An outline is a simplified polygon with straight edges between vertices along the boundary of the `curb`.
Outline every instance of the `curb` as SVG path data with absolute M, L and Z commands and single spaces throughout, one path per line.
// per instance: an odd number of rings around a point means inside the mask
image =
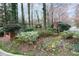
M 4 50 L 0 49 L 0 51 L 3 55 L 0 56 L 22 56 L 24 55 L 19 55 L 6 52 Z

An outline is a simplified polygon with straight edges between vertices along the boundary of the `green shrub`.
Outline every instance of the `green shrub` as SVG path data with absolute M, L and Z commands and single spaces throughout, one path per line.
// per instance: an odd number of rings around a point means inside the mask
M 79 39 L 79 32 L 74 32 L 73 37 Z
M 62 22 L 59 22 L 58 27 L 58 29 L 61 33 L 62 32 L 69 29 L 71 26 Z
M 49 30 L 43 30 L 39 31 L 39 36 L 41 37 L 45 37 L 53 35 L 53 31 Z
M 25 32 L 28 31 L 34 31 L 34 29 L 32 28 L 27 28 L 26 27 Z
M 52 31 L 53 33 L 54 29 L 52 28 L 47 28 L 48 31 Z
M 7 32 L 13 32 L 17 31 L 21 28 L 19 24 L 8 24 L 4 27 L 4 31 Z
M 27 27 L 19 29 L 24 32 L 33 31 L 34 31 L 34 28 L 32 27 Z
M 74 51 L 79 52 L 79 43 L 73 45 L 73 49 Z
M 0 36 L 3 36 L 4 35 L 4 31 L 3 27 L 0 27 Z
M 65 39 L 72 38 L 73 37 L 73 33 L 68 31 L 63 31 L 65 32 L 61 32 L 60 36 L 61 34 L 62 38 Z
M 35 42 L 37 40 L 38 36 L 39 36 L 37 31 L 33 31 L 29 32 L 22 32 L 16 36 L 19 38 L 17 40 L 24 42 Z

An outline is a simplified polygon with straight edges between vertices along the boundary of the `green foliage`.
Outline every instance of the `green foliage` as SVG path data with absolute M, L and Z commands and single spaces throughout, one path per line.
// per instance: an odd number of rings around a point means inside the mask
M 73 39 L 77 39 L 75 40 L 76 41 L 76 40 L 79 41 L 79 32 L 70 32 L 70 31 L 65 31 L 60 33 L 60 34 L 64 39 L 67 39 L 67 38 L 73 38 Z M 78 39 L 78 40 L 77 40 Z
M 73 45 L 73 49 L 74 51 L 79 52 L 79 43 Z
M 62 38 L 63 39 L 71 39 L 71 42 L 69 43 L 74 43 L 75 44 L 79 43 L 79 32 L 75 32 L 65 31 L 60 34 Z
M 10 44 L 12 43 L 8 42 L 4 42 L 0 41 L 0 49 L 2 49 L 6 51 L 9 51 L 10 49 Z
M 4 31 L 3 27 L 0 27 L 0 32 L 3 32 Z
M 55 30 L 52 28 L 47 28 L 47 30 L 51 31 Z
M 1 49 L 7 52 L 15 54 L 22 54 L 22 55 L 24 54 L 20 52 L 22 51 L 19 51 L 17 47 L 20 45 L 17 41 L 8 42 L 4 42 L 0 41 L 0 49 Z
M 3 36 L 4 34 L 4 28 L 2 27 L 0 27 L 0 36 Z
M 45 37 L 53 35 L 53 31 L 49 30 L 43 30 L 39 31 L 39 36 L 41 37 Z
M 27 28 L 27 26 L 24 30 L 23 28 L 24 32 L 30 31 L 34 31 L 34 28 L 31 27 Z
M 46 28 L 48 29 L 44 29 L 40 31 L 39 32 L 39 36 L 42 37 L 52 36 L 54 32 L 54 29 L 52 28 Z
M 74 32 L 73 37 L 79 39 L 79 32 Z
M 42 44 L 42 48 L 50 54 L 51 53 L 52 55 L 56 55 L 60 52 L 59 51 L 58 45 L 60 44 L 60 40 L 57 38 L 52 38 L 54 39 L 50 38 L 46 38 L 48 39 L 45 39 L 44 43 Z
M 11 6 L 12 10 L 11 8 L 12 17 L 12 21 L 16 22 L 17 24 L 18 20 L 18 15 L 17 17 L 18 13 L 18 10 L 17 12 L 18 8 L 17 9 L 18 4 L 16 3 L 12 3 Z
M 65 24 L 61 22 L 58 24 L 58 29 L 61 33 L 62 32 L 69 29 L 71 26 L 67 24 Z
M 62 31 L 60 35 L 64 38 L 63 39 L 73 38 L 71 37 L 73 37 L 73 33 L 68 31 L 64 31 L 63 33 Z
M 39 36 L 37 31 L 32 31 L 30 32 L 22 32 L 17 35 L 18 39 L 17 40 L 24 42 L 35 42 L 37 40 L 38 36 Z
M 47 30 L 52 31 L 50 32 L 56 33 L 57 31 L 57 29 L 51 28 L 47 28 Z
M 5 28 L 5 32 L 12 32 L 17 31 L 21 28 L 19 24 L 7 24 L 6 26 L 5 24 L 4 30 Z

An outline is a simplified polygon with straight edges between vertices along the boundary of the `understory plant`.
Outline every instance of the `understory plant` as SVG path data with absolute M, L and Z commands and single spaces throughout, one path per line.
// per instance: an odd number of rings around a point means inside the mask
M 39 35 L 37 31 L 31 31 L 29 32 L 23 32 L 19 33 L 16 37 L 17 37 L 17 40 L 24 42 L 35 42 L 37 39 Z
M 69 31 L 63 31 L 65 32 L 61 32 L 60 35 L 61 35 L 63 39 L 68 39 L 73 37 L 73 33 Z
M 74 32 L 73 37 L 79 39 L 79 32 Z
M 50 29 L 47 29 L 39 31 L 39 36 L 42 37 L 52 36 L 54 32 L 53 29 L 49 28 Z
M 4 31 L 3 27 L 0 27 L 0 36 L 3 36 L 4 35 Z

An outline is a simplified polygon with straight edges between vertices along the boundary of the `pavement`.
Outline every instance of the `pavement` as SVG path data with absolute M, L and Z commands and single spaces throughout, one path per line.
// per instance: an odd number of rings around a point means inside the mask
M 23 55 L 18 55 L 9 53 L 4 51 L 0 49 L 0 56 L 21 56 Z
M 0 56 L 12 56 L 12 54 L 6 52 L 0 49 Z

